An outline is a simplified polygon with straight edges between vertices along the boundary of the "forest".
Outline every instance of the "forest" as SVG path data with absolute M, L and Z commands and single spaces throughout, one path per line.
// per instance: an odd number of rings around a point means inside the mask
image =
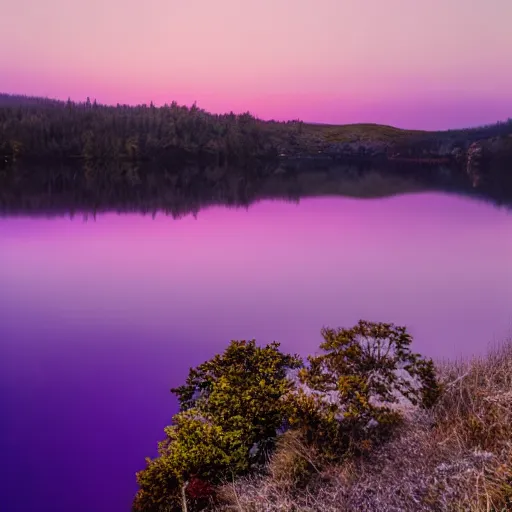
M 157 108 L 153 104 L 134 106 L 121 105 L 113 106 L 100 105 L 89 100 L 82 103 L 57 101 L 40 98 L 0 95 L 0 154 L 6 158 L 41 161 L 48 160 L 78 159 L 97 161 L 109 161 L 126 160 L 135 161 L 180 159 L 189 155 L 211 157 L 219 164 L 227 160 L 235 163 L 245 161 L 248 157 L 277 156 L 278 147 L 274 136 L 276 123 L 263 123 L 248 113 L 219 115 L 210 114 L 196 106 L 179 106 L 176 102 Z
M 437 132 L 406 130 L 373 124 L 339 125 L 308 124 L 298 120 L 283 122 L 259 120 L 248 112 L 241 114 L 211 114 L 195 105 L 185 107 L 174 102 L 157 107 L 153 103 L 134 106 L 118 104 L 114 106 L 102 105 L 87 98 L 86 102 L 63 101 L 41 98 L 0 94 L 0 161 L 4 164 L 15 161 L 63 161 L 76 160 L 109 163 L 119 161 L 149 161 L 165 163 L 208 161 L 216 165 L 232 164 L 241 165 L 259 159 L 276 159 L 284 156 L 288 157 L 351 156 L 373 158 L 387 158 L 399 153 L 411 157 L 451 156 L 451 151 L 456 148 L 464 152 L 472 142 L 484 139 L 499 139 L 501 148 L 509 148 L 512 155 L 512 119 L 483 127 Z

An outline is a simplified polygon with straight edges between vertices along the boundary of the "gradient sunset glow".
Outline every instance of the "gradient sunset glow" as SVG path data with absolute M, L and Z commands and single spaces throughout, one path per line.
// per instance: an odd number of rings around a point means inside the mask
M 249 110 L 258 117 L 332 123 L 375 122 L 410 128 L 439 129 L 478 125 L 512 117 L 512 2 L 508 0 L 215 0 L 105 0 L 46 0 L 11 0 L 2 5 L 0 39 L 0 91 L 82 100 L 88 96 L 104 103 L 165 103 L 174 100 L 188 105 L 197 100 L 198 106 L 214 112 Z

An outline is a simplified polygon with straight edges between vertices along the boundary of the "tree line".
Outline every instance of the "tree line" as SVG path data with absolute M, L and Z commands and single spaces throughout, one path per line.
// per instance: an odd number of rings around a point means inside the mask
M 206 160 L 216 165 L 238 165 L 259 159 L 276 159 L 281 153 L 288 156 L 329 155 L 331 145 L 321 125 L 305 124 L 298 120 L 285 122 L 263 121 L 246 112 L 242 114 L 211 114 L 195 105 L 188 107 L 174 102 L 157 107 L 153 103 L 133 106 L 119 104 L 115 106 L 103 105 L 89 99 L 84 102 L 62 101 L 44 98 L 0 94 L 0 165 L 14 161 L 46 161 L 79 160 L 108 163 L 120 161 L 155 161 L 161 163 Z M 512 136 L 512 119 L 494 124 L 470 129 L 433 132 L 421 132 L 397 130 L 398 134 L 387 141 L 389 145 L 402 154 L 437 153 L 442 146 L 467 148 L 471 142 L 483 139 L 500 138 L 509 142 Z M 365 134 L 351 134 L 350 126 L 346 126 L 338 145 L 367 138 Z
M 280 139 L 277 135 L 283 126 L 298 125 L 298 122 L 287 123 L 265 122 L 257 119 L 248 112 L 238 115 L 233 113 L 218 115 L 208 113 L 195 104 L 190 107 L 172 103 L 157 107 L 152 103 L 135 106 L 121 105 L 112 106 L 102 105 L 87 98 L 86 102 L 61 101 L 20 96 L 0 95 L 0 155 L 13 160 L 80 159 L 96 161 L 128 160 L 133 161 L 176 159 L 190 155 L 207 157 L 220 164 L 226 161 L 236 163 L 259 157 L 272 157 L 278 155 Z

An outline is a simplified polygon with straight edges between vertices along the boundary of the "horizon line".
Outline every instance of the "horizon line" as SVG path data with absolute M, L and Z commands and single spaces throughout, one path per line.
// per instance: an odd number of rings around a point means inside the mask
M 307 125 L 340 127 L 343 126 L 377 126 L 390 128 L 401 131 L 424 132 L 438 133 L 442 132 L 471 130 L 494 126 L 500 124 L 512 121 L 512 117 L 497 120 L 492 123 L 468 126 L 461 128 L 448 128 L 439 130 L 435 130 L 412 128 L 402 128 L 392 125 L 383 123 L 367 122 L 343 123 L 336 124 L 324 122 L 315 122 L 307 121 L 297 118 L 280 121 L 273 119 L 265 119 L 258 117 L 247 110 L 237 114 L 233 110 L 220 113 L 215 113 L 200 107 L 195 100 L 190 106 L 184 103 L 179 103 L 175 100 L 158 105 L 152 100 L 147 103 L 106 103 L 98 102 L 96 98 L 91 99 L 91 96 L 87 96 L 85 100 L 73 100 L 69 95 L 67 99 L 62 99 L 55 97 L 35 95 L 13 92 L 0 91 L 0 96 L 5 96 L 47 100 L 52 102 L 65 103 L 69 102 L 76 104 L 87 104 L 87 99 L 92 103 L 96 103 L 97 106 L 115 108 L 119 106 L 132 108 L 141 107 L 150 107 L 152 103 L 155 108 L 164 108 L 170 106 L 174 103 L 180 107 L 192 108 L 194 105 L 200 110 L 210 115 L 227 116 L 232 114 L 237 115 L 249 114 L 258 121 L 265 123 L 279 123 L 283 124 L 297 122 Z

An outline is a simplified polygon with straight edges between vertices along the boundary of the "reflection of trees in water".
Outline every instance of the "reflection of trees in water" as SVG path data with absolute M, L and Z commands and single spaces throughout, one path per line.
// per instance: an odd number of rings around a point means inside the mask
M 505 206 L 512 207 L 512 163 L 503 168 L 497 166 L 486 169 L 484 173 L 470 173 L 469 177 L 473 188 L 477 194 L 487 199 L 500 206 Z
M 440 190 L 485 198 L 498 204 L 512 205 L 512 173 L 505 173 L 501 170 L 489 173 L 481 188 L 473 188 L 468 177 L 446 167 L 431 168 L 365 167 L 358 165 L 333 165 L 317 164 L 293 166 L 260 162 L 249 167 L 237 167 L 202 165 L 187 165 L 171 168 L 125 163 L 104 167 L 86 163 L 81 166 L 63 165 L 50 167 L 36 166 L 16 166 L 0 170 L 0 209 L 5 214 L 39 214 L 92 213 L 110 211 L 152 213 L 161 212 L 176 218 L 216 205 L 243 207 L 264 199 L 296 201 L 306 197 L 341 196 L 360 198 L 375 198 L 431 190 Z

